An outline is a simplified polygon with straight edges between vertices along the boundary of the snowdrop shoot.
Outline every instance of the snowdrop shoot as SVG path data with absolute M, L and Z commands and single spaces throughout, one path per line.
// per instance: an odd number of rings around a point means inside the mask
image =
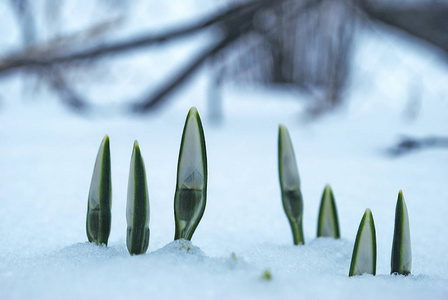
M 395 213 L 395 222 L 393 242 L 392 248 L 391 263 L 391 274 L 396 274 L 409 275 L 411 271 L 412 261 L 411 243 L 410 238 L 409 220 L 407 208 L 403 195 L 402 191 L 400 189 L 398 196 Z
M 294 245 L 304 244 L 304 238 L 302 225 L 303 209 L 303 200 L 300 187 L 300 180 L 294 151 L 288 130 L 284 125 L 279 125 L 278 142 L 278 158 L 279 176 L 282 200 L 283 206 L 292 230 Z
M 88 205 L 86 223 L 86 231 L 89 242 L 95 243 L 99 245 L 103 244 L 107 245 L 111 227 L 111 199 L 112 195 L 111 180 L 110 144 L 109 142 L 109 138 L 106 134 L 102 141 L 97 155 L 91 182 L 88 199 Z
M 349 276 L 361 275 L 365 273 L 375 275 L 376 273 L 377 248 L 376 243 L 376 234 L 374 221 L 372 213 L 370 209 L 366 209 L 358 229 L 354 246 L 351 263 L 350 267 Z
M 145 167 L 138 143 L 135 140 L 131 159 L 127 195 L 127 207 L 126 211 L 127 229 L 127 237 L 126 241 L 128 250 L 131 255 L 138 254 L 145 254 L 148 247 L 150 234 L 149 225 L 149 201 Z
M 192 240 L 191 239 L 203 215 L 206 204 L 207 178 L 207 168 L 206 147 L 203 129 L 200 117 L 196 108 L 192 107 L 189 111 L 186 119 L 181 142 L 178 162 L 177 175 L 177 180 L 174 204 L 175 226 L 175 240 L 180 239 Z
M 321 200 L 319 212 L 317 233 L 317 237 L 331 237 L 336 239 L 340 239 L 340 230 L 339 226 L 338 215 L 335 201 L 333 193 L 331 187 L 326 184 Z

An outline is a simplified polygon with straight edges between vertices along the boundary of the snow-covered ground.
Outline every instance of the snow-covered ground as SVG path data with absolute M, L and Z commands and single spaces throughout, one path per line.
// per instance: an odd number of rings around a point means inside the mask
M 384 149 L 395 142 L 400 134 L 419 136 L 448 134 L 448 72 L 443 62 L 424 49 L 416 48 L 410 43 L 380 31 L 362 34 L 357 50 L 348 104 L 337 113 L 310 123 L 301 122 L 303 106 L 290 93 L 262 89 L 227 87 L 223 90 L 225 122 L 217 128 L 207 119 L 206 94 L 207 72 L 201 72 L 189 86 L 176 93 L 168 107 L 147 116 L 113 115 L 76 115 L 62 107 L 48 94 L 40 93 L 36 100 L 24 99 L 21 78 L 8 78 L 0 84 L 0 294 L 1 299 L 155 298 L 266 298 L 341 299 L 354 298 L 375 299 L 446 299 L 448 295 L 448 193 L 448 154 L 446 150 L 428 150 L 394 159 L 384 155 Z M 197 106 L 203 120 L 207 146 L 209 173 L 207 208 L 191 243 L 173 242 L 174 230 L 173 201 L 179 145 L 186 114 L 192 105 Z M 85 223 L 89 186 L 98 147 L 105 133 L 111 137 L 113 199 L 111 234 L 108 247 L 99 247 L 86 242 Z M 127 182 L 132 145 L 136 138 L 139 142 L 146 165 L 150 200 L 150 241 L 147 255 L 130 257 L 126 248 L 126 221 L 125 217 Z M 281 202 L 277 169 L 277 134 L 279 122 L 287 125 L 294 145 L 303 188 L 305 246 L 293 246 L 291 233 Z M 355 235 L 365 207 L 372 209 L 375 220 L 378 246 L 377 276 L 347 277 Z M 389 276 L 396 199 L 400 188 L 404 193 L 409 212 L 413 255 L 412 276 Z M 342 239 L 316 239 L 318 207 L 322 191 L 327 182 L 333 187 L 339 214 Z M 413 79 L 420 85 L 421 108 L 418 116 L 413 122 L 403 117 Z M 272 275 L 272 280 L 263 280 L 262 275 L 268 269 Z

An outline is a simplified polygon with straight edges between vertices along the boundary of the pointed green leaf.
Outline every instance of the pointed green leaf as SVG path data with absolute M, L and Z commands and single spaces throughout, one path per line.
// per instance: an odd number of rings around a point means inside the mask
M 131 255 L 138 254 L 145 254 L 148 247 L 150 231 L 149 230 L 149 201 L 145 167 L 138 143 L 139 142 L 135 141 L 131 159 L 129 176 L 127 198 L 127 211 L 126 215 L 127 225 L 127 246 L 128 250 Z
M 409 221 L 408 213 L 406 204 L 403 195 L 402 191 L 400 189 L 397 201 L 395 215 L 395 224 L 391 260 L 391 274 L 395 273 L 405 275 L 409 275 L 411 271 L 412 263 L 412 257 L 410 236 Z
M 192 107 L 189 112 L 186 119 L 181 142 L 178 164 L 176 189 L 174 203 L 175 225 L 175 240 L 182 238 L 190 241 L 203 215 L 206 204 L 207 176 L 207 168 L 206 147 L 203 129 L 200 117 L 196 108 Z
M 367 208 L 360 223 L 356 238 L 350 267 L 349 276 L 360 275 L 366 273 L 375 275 L 376 273 L 377 248 L 376 243 L 376 234 L 374 220 L 371 210 Z
M 339 226 L 338 215 L 335 201 L 333 193 L 331 187 L 328 185 L 326 185 L 322 197 L 320 205 L 319 214 L 317 234 L 317 237 L 332 237 L 336 239 L 340 239 L 340 230 Z
M 292 230 L 294 245 L 304 244 L 304 239 L 302 222 L 303 210 L 303 200 L 300 187 L 300 180 L 294 151 L 288 130 L 284 125 L 279 125 L 278 144 L 278 158 L 279 176 L 283 206 Z
M 86 231 L 89 241 L 99 245 L 103 244 L 107 245 L 111 226 L 111 200 L 112 196 L 111 179 L 110 152 L 110 148 L 109 137 L 106 135 L 103 139 L 97 155 L 93 173 L 89 192 L 86 225 Z

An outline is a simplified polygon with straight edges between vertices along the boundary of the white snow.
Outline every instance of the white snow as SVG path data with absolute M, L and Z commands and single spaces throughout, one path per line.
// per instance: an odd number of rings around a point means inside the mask
M 44 87 L 36 94 L 27 93 L 23 76 L 4 77 L 0 84 L 0 299 L 73 299 L 192 298 L 375 299 L 448 299 L 448 195 L 446 191 L 448 175 L 448 154 L 446 150 L 430 149 L 394 159 L 384 155 L 384 149 L 394 143 L 401 134 L 416 136 L 447 135 L 448 75 L 446 64 L 430 51 L 404 40 L 398 35 L 389 35 L 381 30 L 360 33 L 348 103 L 334 114 L 313 122 L 303 122 L 303 106 L 292 93 L 256 88 L 227 87 L 223 90 L 224 122 L 219 128 L 207 119 L 206 92 L 208 74 L 205 69 L 170 99 L 165 107 L 145 117 L 102 113 L 80 116 L 62 107 Z M 205 213 L 190 243 L 185 241 L 173 242 L 174 230 L 173 205 L 179 147 L 185 117 L 191 106 L 196 106 L 202 118 L 206 139 L 208 159 L 208 193 Z M 110 136 L 113 197 L 111 234 L 108 248 L 86 243 L 85 222 L 88 193 L 98 145 L 105 134 Z M 130 154 L 135 139 L 140 142 L 142 154 L 145 158 L 151 211 L 149 248 L 146 255 L 130 256 L 126 249 L 126 196 Z M 280 122 L 288 127 L 299 167 L 304 205 L 305 246 L 293 246 L 290 228 L 282 207 L 278 177 L 277 135 Z M 405 193 L 409 215 L 413 256 L 412 276 L 389 276 L 396 199 L 400 188 Z M 375 216 L 378 249 L 377 275 L 348 276 L 353 245 L 360 218 L 368 206 Z M 167 69 L 186 59 L 196 48 L 184 41 L 157 50 L 162 59 L 151 60 L 147 53 L 130 57 L 128 67 L 138 64 L 148 75 L 144 79 L 163 78 L 157 68 L 169 62 Z M 332 185 L 338 210 L 342 239 L 316 238 L 318 210 L 322 190 L 327 183 Z M 115 88 L 94 90 L 94 82 L 86 88 L 90 95 L 114 99 L 116 88 L 124 95 L 137 95 L 145 81 L 137 72 L 109 84 Z M 418 85 L 420 101 L 419 115 L 413 120 L 404 118 L 410 87 Z M 142 10 L 133 25 L 146 18 L 152 22 L 163 17 L 157 13 L 153 21 L 148 11 Z M 265 269 L 272 273 L 272 281 L 260 280 Z M 11 41 L 2 35 L 0 41 L 3 47 L 10 47 Z M 17 39 L 17 32 L 10 30 L 11 40 Z M 184 13 L 192 16 L 191 9 Z

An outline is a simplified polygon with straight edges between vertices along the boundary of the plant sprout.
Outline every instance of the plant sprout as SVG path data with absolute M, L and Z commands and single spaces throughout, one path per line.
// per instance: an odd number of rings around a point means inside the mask
M 317 233 L 317 237 L 332 237 L 336 239 L 340 239 L 340 230 L 339 226 L 338 215 L 335 201 L 333 193 L 331 187 L 328 185 L 326 185 L 323 192 L 320 205 L 318 223 Z
M 366 209 L 366 210 L 360 223 L 356 237 L 349 273 L 349 276 L 361 275 L 365 273 L 375 275 L 376 273 L 377 248 L 376 243 L 376 234 L 374 221 L 372 213 L 370 209 Z
M 294 245 L 304 244 L 304 239 L 302 223 L 303 215 L 303 200 L 300 187 L 300 180 L 294 151 L 290 137 L 287 128 L 283 125 L 279 125 L 278 142 L 278 158 L 279 176 L 283 206 L 292 230 Z
M 86 222 L 86 231 L 89 242 L 95 243 L 99 245 L 103 244 L 107 245 L 111 227 L 111 200 L 112 196 L 111 179 L 110 146 L 109 139 L 107 134 L 103 139 L 99 148 L 95 163 L 89 192 Z
M 391 263 L 391 274 L 396 274 L 409 275 L 411 271 L 412 261 L 411 243 L 410 238 L 409 220 L 407 208 L 403 195 L 402 191 L 400 189 L 398 196 L 395 213 L 395 222 L 393 242 L 392 248 Z
M 176 189 L 174 203 L 175 227 L 175 240 L 180 239 L 192 240 L 191 239 L 203 215 L 206 204 L 207 178 L 207 163 L 205 139 L 202 125 L 200 117 L 196 108 L 192 107 L 189 111 L 186 119 L 181 142 L 178 163 Z
M 126 213 L 127 227 L 127 237 L 126 241 L 128 250 L 131 255 L 138 254 L 145 254 L 148 247 L 150 234 L 149 225 L 149 201 L 145 167 L 138 143 L 135 140 L 131 159 L 127 195 L 127 209 Z

